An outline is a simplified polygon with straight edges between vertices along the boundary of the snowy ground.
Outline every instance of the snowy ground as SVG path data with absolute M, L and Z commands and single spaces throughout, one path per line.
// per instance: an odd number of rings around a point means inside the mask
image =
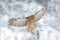
M 23 0 L 0 0 L 0 40 L 60 40 L 60 24 L 59 26 L 60 22 L 60 19 L 59 21 L 60 17 L 60 13 L 59 15 L 60 11 L 60 7 L 59 9 L 60 5 L 60 1 L 59 0 L 55 1 L 57 0 L 48 0 L 48 10 L 46 14 L 42 17 L 37 26 L 37 27 L 34 32 L 30 33 L 26 31 L 26 28 L 21 28 L 8 26 L 7 22 L 8 18 L 21 17 L 22 18 L 30 15 L 35 13 L 36 12 L 43 7 L 40 5 L 44 5 L 45 7 L 46 3 L 46 2 L 42 0 L 38 1 L 40 0 L 35 1 L 37 0 L 25 0 L 27 1 Z M 42 4 L 40 4 L 41 1 Z

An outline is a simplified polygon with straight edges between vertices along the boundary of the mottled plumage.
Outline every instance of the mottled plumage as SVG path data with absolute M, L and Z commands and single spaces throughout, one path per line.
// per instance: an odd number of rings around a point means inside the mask
M 12 18 L 8 20 L 8 24 L 11 26 L 23 27 L 27 27 L 27 31 L 30 32 L 31 32 L 35 29 L 37 24 L 36 25 L 37 21 L 41 20 L 40 19 L 44 14 L 47 10 L 47 6 L 37 12 L 35 15 L 33 15 L 23 18 L 19 19 L 21 18 Z

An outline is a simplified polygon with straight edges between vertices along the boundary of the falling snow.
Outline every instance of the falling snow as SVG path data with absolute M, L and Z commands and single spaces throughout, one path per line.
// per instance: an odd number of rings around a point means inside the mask
M 0 0 L 0 40 L 60 40 L 60 24 L 59 26 L 60 22 L 60 7 L 59 9 L 60 5 L 60 0 L 55 1 L 57 0 L 47 0 L 47 3 L 46 2 L 46 0 Z M 17 18 L 18 17 L 23 18 L 31 15 L 36 13 L 38 10 L 43 8 L 46 4 L 49 4 L 48 5 L 48 10 L 43 17 L 39 20 L 37 24 L 38 24 L 36 29 L 32 32 L 31 33 L 26 31 L 26 28 L 19 27 L 9 26 L 7 20 L 10 18 Z

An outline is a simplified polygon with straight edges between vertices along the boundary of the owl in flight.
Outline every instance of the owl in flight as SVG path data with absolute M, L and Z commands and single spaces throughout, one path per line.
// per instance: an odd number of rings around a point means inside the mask
M 11 26 L 22 27 L 26 27 L 26 30 L 29 32 L 35 31 L 34 30 L 37 26 L 37 20 L 38 22 L 47 10 L 47 6 L 46 6 L 40 10 L 35 14 L 24 18 L 12 18 L 8 19 L 8 25 Z

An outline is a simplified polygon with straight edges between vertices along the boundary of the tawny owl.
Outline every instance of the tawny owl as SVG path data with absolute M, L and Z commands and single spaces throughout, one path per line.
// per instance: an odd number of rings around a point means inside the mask
M 44 14 L 47 10 L 47 6 L 45 7 L 40 10 L 34 15 L 29 16 L 24 18 L 12 18 L 8 20 L 8 24 L 11 26 L 22 27 L 26 27 L 28 32 L 30 32 L 34 31 L 35 27 L 36 29 L 37 21 L 39 21 Z

